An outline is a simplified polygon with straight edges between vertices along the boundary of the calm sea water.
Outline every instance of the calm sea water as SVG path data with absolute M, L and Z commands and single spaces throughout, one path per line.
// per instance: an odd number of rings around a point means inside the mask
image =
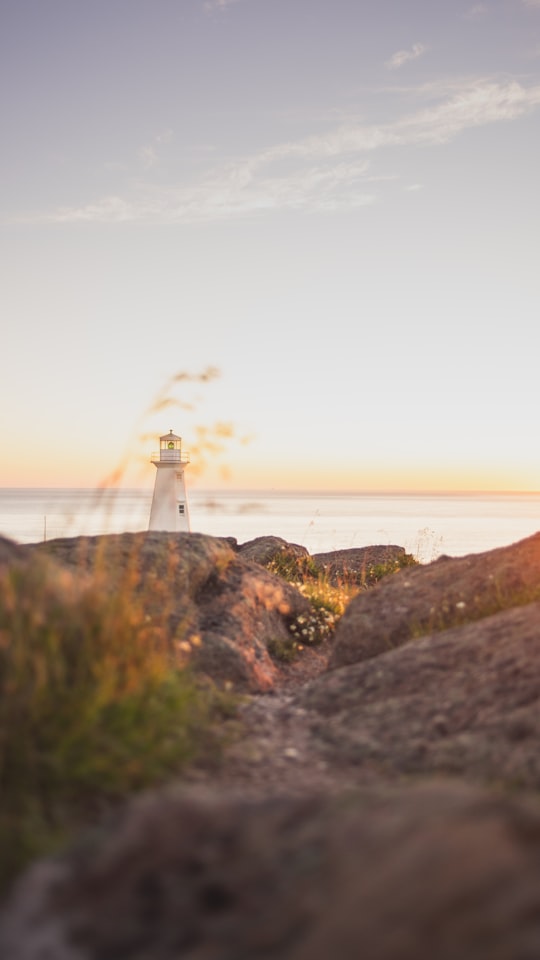
M 442 553 L 456 556 L 480 552 L 513 543 L 540 530 L 540 493 L 512 494 L 427 495 L 423 494 L 294 494 L 253 491 L 195 491 L 190 492 L 189 503 L 192 530 L 217 536 L 234 536 L 241 543 L 260 535 L 275 535 L 304 546 L 312 553 L 377 544 L 399 544 L 423 562 L 430 562 Z M 104 490 L 45 488 L 0 488 L 0 533 L 24 544 L 57 537 L 147 530 L 152 490 Z

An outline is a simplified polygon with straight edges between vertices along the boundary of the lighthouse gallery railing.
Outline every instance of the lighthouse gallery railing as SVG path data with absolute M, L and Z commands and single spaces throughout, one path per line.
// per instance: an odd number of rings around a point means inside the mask
M 162 462 L 167 461 L 172 462 L 185 463 L 190 461 L 190 455 L 186 452 L 178 450 L 171 450 L 166 449 L 151 453 L 151 461 L 160 461 Z

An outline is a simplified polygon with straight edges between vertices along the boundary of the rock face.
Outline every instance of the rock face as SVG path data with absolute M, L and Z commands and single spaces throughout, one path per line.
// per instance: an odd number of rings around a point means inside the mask
M 109 589 L 117 589 L 130 576 L 151 617 L 161 617 L 170 638 L 201 636 L 192 651 L 200 669 L 241 689 L 275 694 L 243 699 L 244 736 L 229 747 L 221 768 L 194 770 L 183 785 L 141 796 L 63 856 L 36 864 L 16 885 L 0 916 L 0 957 L 17 960 L 288 960 L 539 960 L 540 944 L 540 534 L 501 550 L 404 569 L 353 599 L 338 627 L 329 669 L 300 687 L 280 689 L 280 671 L 265 649 L 270 635 L 288 636 L 291 619 L 304 613 L 306 602 L 298 591 L 263 568 L 277 556 L 305 560 L 307 551 L 274 538 L 262 538 L 238 548 L 230 542 L 196 535 L 143 534 L 53 542 L 25 549 L 24 555 L 45 554 L 85 575 L 101 570 Z M 327 571 L 339 578 L 346 569 L 346 556 L 322 557 Z M 0 564 L 22 559 L 0 541 Z M 356 550 L 350 560 L 359 576 L 364 559 Z
M 24 548 L 30 553 L 54 558 L 61 565 L 102 579 L 108 589 L 132 589 L 142 601 L 147 615 L 163 625 L 173 647 L 183 658 L 189 650 L 190 662 L 198 671 L 208 675 L 219 684 L 230 683 L 238 690 L 263 691 L 271 689 L 280 672 L 268 652 L 267 645 L 270 640 L 289 638 L 289 625 L 297 618 L 309 612 L 309 603 L 290 585 L 261 567 L 238 556 L 228 541 L 199 534 L 142 533 L 60 539 Z
M 336 584 L 343 582 L 351 584 L 370 584 L 373 580 L 377 567 L 397 564 L 406 556 L 404 547 L 392 545 L 375 545 L 370 547 L 345 549 L 331 552 L 314 554 L 313 559 L 316 565 L 328 578 L 331 583 Z
M 101 960 L 117 958 L 164 960 L 326 960 L 333 956 L 346 960 L 428 960 L 535 960 L 540 954 L 540 810 L 536 802 L 499 796 L 460 785 L 443 782 L 352 794 L 338 800 L 312 796 L 292 800 L 276 797 L 253 803 L 234 797 L 215 798 L 208 792 L 169 792 L 142 798 L 110 828 L 63 859 L 38 865 L 22 880 L 4 911 L 0 942 L 1 955 L 12 960 Z
M 25 548 L 2 536 L 0 536 L 0 568 L 5 568 L 9 567 L 15 563 L 19 563 L 24 562 L 27 556 Z
M 356 597 L 349 605 L 337 629 L 330 667 L 342 666 L 379 655 L 416 637 L 449 626 L 481 618 L 499 609 L 540 598 L 540 533 L 514 545 L 485 553 L 459 558 L 442 558 L 429 565 L 408 568 L 381 581 L 375 588 Z
M 238 552 L 243 559 L 254 561 L 265 566 L 277 558 L 281 558 L 285 557 L 293 559 L 309 558 L 309 553 L 305 547 L 295 544 L 289 543 L 280 537 L 272 536 L 262 536 L 241 544 L 238 548 Z
M 328 762 L 356 766 L 357 775 L 391 777 L 418 774 L 453 774 L 472 780 L 540 789 L 540 754 L 537 748 L 540 737 L 540 602 L 504 611 L 477 622 L 426 637 L 363 662 L 331 671 L 313 681 L 297 695 L 295 703 L 313 713 L 313 733 L 320 745 L 325 743 Z

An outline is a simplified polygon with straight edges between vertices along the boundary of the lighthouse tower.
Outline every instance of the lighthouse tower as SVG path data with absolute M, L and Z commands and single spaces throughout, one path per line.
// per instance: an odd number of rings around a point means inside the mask
M 182 456 L 181 438 L 171 431 L 167 434 L 160 436 L 160 452 L 151 454 L 151 461 L 157 469 L 148 530 L 176 532 L 190 532 L 188 505 L 184 477 L 184 471 L 189 462 L 189 455 Z

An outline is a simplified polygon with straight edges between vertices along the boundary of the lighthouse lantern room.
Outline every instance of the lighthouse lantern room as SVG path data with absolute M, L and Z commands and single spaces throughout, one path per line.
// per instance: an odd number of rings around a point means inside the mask
M 189 532 L 190 528 L 187 497 L 185 485 L 184 472 L 189 463 L 189 454 L 182 453 L 181 438 L 171 431 L 160 437 L 160 451 L 151 455 L 151 461 L 157 469 L 148 530 L 175 532 Z

